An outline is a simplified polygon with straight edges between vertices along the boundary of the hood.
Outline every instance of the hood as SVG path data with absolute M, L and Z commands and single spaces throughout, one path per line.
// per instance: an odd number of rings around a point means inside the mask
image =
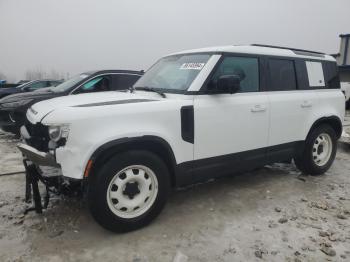
M 52 91 L 48 90 L 37 90 L 35 91 L 22 93 L 10 95 L 0 99 L 0 104 L 3 103 L 15 102 L 21 100 L 30 99 L 34 99 L 38 98 L 43 99 L 57 96 L 59 94 L 57 93 L 53 93 Z
M 21 92 L 23 91 L 19 88 L 13 87 L 9 87 L 11 88 L 0 88 L 0 95 L 1 95 L 11 94 Z
M 39 102 L 35 104 L 28 110 L 27 115 L 29 122 L 35 123 L 40 121 L 48 114 L 56 109 L 61 109 L 67 107 L 88 107 L 103 106 L 138 102 L 158 100 L 156 96 L 152 96 L 151 94 L 147 94 L 143 92 L 137 93 L 111 91 L 107 92 L 103 92 L 83 94 L 64 96 L 51 99 Z
M 51 88 L 53 87 L 43 87 L 45 88 L 41 88 L 34 91 L 32 92 L 39 93 L 52 93 L 52 92 Z

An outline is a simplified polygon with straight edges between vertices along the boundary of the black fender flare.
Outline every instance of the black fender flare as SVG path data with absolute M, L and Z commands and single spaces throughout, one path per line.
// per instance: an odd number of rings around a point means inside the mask
M 177 165 L 175 156 L 173 151 L 169 143 L 164 139 L 160 137 L 156 136 L 148 135 L 137 137 L 127 137 L 114 140 L 108 142 L 102 145 L 96 149 L 89 159 L 89 162 L 92 161 L 92 171 L 94 168 L 94 166 L 98 165 L 112 155 L 116 153 L 134 149 L 143 149 L 158 153 L 159 157 L 161 157 L 166 163 L 172 176 L 172 183 L 176 184 L 176 176 L 175 174 Z M 90 168 L 88 163 L 86 168 Z M 160 150 L 162 152 L 157 152 Z
M 343 128 L 341 119 L 337 116 L 333 115 L 332 116 L 322 117 L 316 120 L 310 128 L 306 138 L 308 137 L 311 131 L 312 130 L 317 126 L 323 123 L 326 123 L 330 125 L 334 128 L 337 135 L 338 140 L 339 139 L 342 133 Z

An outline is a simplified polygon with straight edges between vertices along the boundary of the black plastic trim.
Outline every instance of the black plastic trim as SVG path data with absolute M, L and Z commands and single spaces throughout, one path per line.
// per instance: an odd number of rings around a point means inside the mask
M 283 144 L 241 152 L 213 157 L 191 161 L 180 163 L 177 167 L 176 178 L 177 186 L 183 186 L 208 180 L 214 178 L 220 177 L 240 172 L 244 172 L 258 168 L 268 164 L 272 164 L 272 163 L 288 161 L 298 154 L 300 146 L 304 145 L 302 140 L 294 142 Z
M 181 109 L 181 135 L 183 140 L 185 141 L 193 144 L 194 142 L 194 109 L 192 105 L 188 106 L 183 106 Z
M 345 41 L 345 48 L 344 53 L 343 64 L 341 65 L 346 65 L 348 53 L 349 45 L 349 37 L 347 37 Z
M 342 123 L 342 122 L 339 117 L 335 116 L 331 116 L 327 117 L 323 117 L 315 121 L 311 127 L 309 132 L 318 125 L 322 123 L 323 122 L 335 121 L 337 124 L 339 128 L 339 130 L 335 130 L 337 134 L 337 138 L 339 139 L 342 133 L 343 128 Z

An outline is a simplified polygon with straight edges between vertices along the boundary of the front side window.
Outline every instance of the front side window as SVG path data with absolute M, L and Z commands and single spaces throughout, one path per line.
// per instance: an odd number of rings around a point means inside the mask
M 111 81 L 110 76 L 99 76 L 87 82 L 80 87 L 79 88 L 79 89 L 74 92 L 75 94 L 84 93 L 99 92 L 106 91 L 110 91 L 111 89 Z
M 47 85 L 47 81 L 39 81 L 41 82 L 36 82 L 32 84 L 28 85 L 28 88 L 31 90 L 35 90 L 41 88 L 49 86 Z
M 215 86 L 218 80 L 221 76 L 230 75 L 234 75 L 239 77 L 240 81 L 240 88 L 239 92 L 255 92 L 259 91 L 259 63 L 257 58 L 243 57 L 233 57 L 229 56 L 224 58 L 212 77 L 208 85 L 213 85 Z
M 138 80 L 134 86 L 137 90 L 138 87 L 145 87 L 149 88 L 160 89 L 163 91 L 183 91 L 187 90 L 208 61 L 211 55 L 207 54 L 184 54 L 182 55 L 177 55 L 166 57 L 161 59 L 145 73 L 145 75 Z
M 296 76 L 294 64 L 294 61 L 290 60 L 278 59 L 269 59 L 268 65 L 269 63 L 270 77 L 270 82 L 268 86 L 268 90 L 273 91 L 277 91 L 296 90 L 297 88 L 296 80 Z

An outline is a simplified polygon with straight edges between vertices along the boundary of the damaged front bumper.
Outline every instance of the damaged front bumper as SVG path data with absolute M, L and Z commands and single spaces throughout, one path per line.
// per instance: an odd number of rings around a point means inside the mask
M 17 146 L 18 148 L 27 159 L 38 165 L 45 166 L 60 167 L 60 165 L 56 163 L 55 157 L 51 154 L 50 153 L 42 152 L 38 150 L 33 147 L 23 143 L 19 143 Z
M 62 175 L 60 164 L 57 163 L 55 156 L 54 150 L 48 150 L 47 143 L 48 140 L 36 136 L 32 136 L 32 134 L 36 134 L 32 129 L 30 133 L 25 126 L 22 126 L 21 130 L 21 135 L 23 142 L 17 144 L 18 149 L 23 153 L 23 162 L 26 172 L 26 187 L 25 198 L 27 203 L 32 202 L 34 205 L 26 210 L 25 212 L 34 210 L 38 213 L 42 213 L 42 209 L 46 209 L 49 203 L 50 193 L 54 193 L 56 195 L 80 195 L 83 191 L 83 181 L 73 181 L 72 179 L 66 178 Z M 46 194 L 44 197 L 44 201 L 42 204 L 42 197 L 41 197 L 38 185 L 39 182 L 43 183 L 46 188 Z

